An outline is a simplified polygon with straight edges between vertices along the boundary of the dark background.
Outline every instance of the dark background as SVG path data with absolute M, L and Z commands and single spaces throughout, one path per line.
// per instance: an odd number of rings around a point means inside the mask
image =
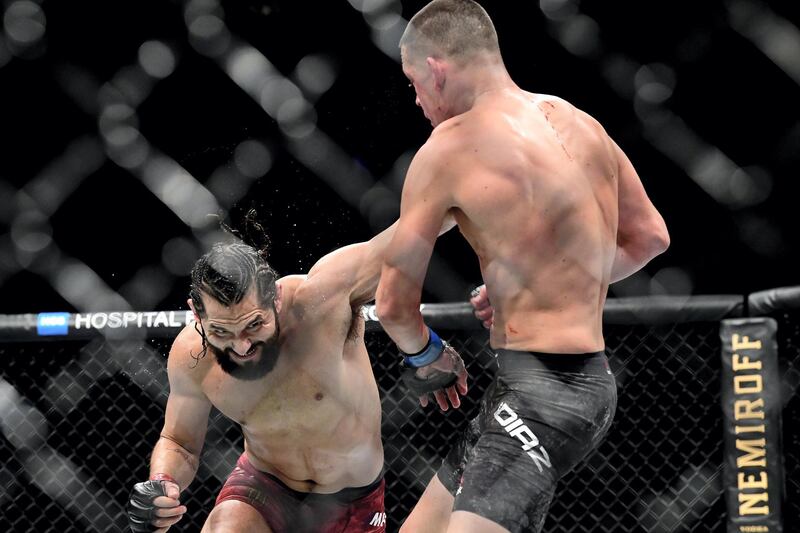
M 398 15 L 408 19 L 424 2 L 340 0 L 226 1 L 3 1 L 0 37 L 0 313 L 183 308 L 191 263 L 219 236 L 211 212 L 237 227 L 252 207 L 271 237 L 272 263 L 283 273 L 306 272 L 317 258 L 339 246 L 368 238 L 395 219 L 404 168 L 430 131 L 395 60 Z M 544 0 L 538 2 L 482 1 L 496 22 L 507 67 L 523 89 L 562 96 L 598 118 L 634 161 L 649 194 L 671 228 L 672 247 L 640 274 L 611 288 L 612 295 L 743 293 L 796 283 L 796 176 L 800 130 L 797 100 L 800 77 L 800 8 L 797 3 L 753 0 L 660 3 Z M 86 531 L 94 524 L 122 524 L 131 479 L 142 479 L 167 392 L 164 359 L 169 340 L 123 343 L 87 342 L 0 344 L 0 486 L 0 530 Z M 547 530 L 677 529 L 702 532 L 724 529 L 721 469 L 717 322 L 649 327 L 610 326 L 606 332 L 620 388 L 620 412 L 603 448 L 560 487 Z M 383 438 L 390 467 L 387 503 L 406 502 L 389 513 L 391 531 L 418 496 L 430 465 L 437 464 L 448 434 L 441 415 L 414 412 L 398 383 L 397 355 L 389 340 L 376 334 L 371 349 L 384 404 Z M 785 530 L 797 522 L 797 331 L 797 316 L 784 317 L 779 326 L 787 487 Z M 197 530 L 240 447 L 240 432 L 221 416 L 214 416 L 184 529 Z M 426 289 L 425 301 L 461 300 L 480 276 L 472 253 L 456 233 L 441 238 Z M 251 46 L 249 74 L 258 69 L 258 53 L 276 69 L 255 99 L 232 79 L 232 62 Z M 487 349 L 461 332 L 451 338 L 471 366 L 492 361 Z M 300 118 L 287 119 L 285 106 L 300 94 L 312 104 Z M 308 80 L 303 73 L 316 62 L 319 71 Z M 488 381 L 490 375 L 473 367 L 471 374 Z
M 397 63 L 375 44 L 379 16 L 412 16 L 426 1 L 285 1 L 164 2 L 151 0 L 51 2 L 6 2 L 0 53 L 0 117 L 4 137 L 0 154 L 0 313 L 131 308 L 138 310 L 183 308 L 191 264 L 216 237 L 214 220 L 189 225 L 153 192 L 159 185 L 121 164 L 107 128 L 124 123 L 155 152 L 177 163 L 215 196 L 214 212 L 236 227 L 253 207 L 271 239 L 271 262 L 281 274 L 306 272 L 317 258 L 340 246 L 369 238 L 396 217 L 401 179 L 410 157 L 431 132 Z M 669 226 L 673 246 L 636 277 L 612 287 L 611 295 L 743 293 L 796 283 L 796 214 L 800 79 L 800 7 L 791 2 L 619 2 L 546 0 L 541 2 L 481 2 L 495 21 L 507 67 L 518 84 L 529 91 L 559 95 L 596 117 L 632 159 L 650 196 Z M 229 46 L 253 46 L 313 102 L 312 121 L 345 155 L 343 165 L 326 164 L 327 177 L 296 155 L 307 140 L 286 135 L 287 129 L 232 80 L 221 61 L 195 40 L 189 26 L 196 10 L 214 14 L 226 26 Z M 459 234 L 452 232 L 437 243 L 437 260 L 426 286 L 425 301 L 463 300 L 469 287 L 481 281 L 476 260 Z M 163 80 L 147 76 L 139 65 L 143 42 L 163 42 L 174 56 L 174 67 Z M 298 79 L 297 65 L 308 56 L 322 60 L 334 75 L 333 83 L 317 97 Z M 367 184 L 345 201 L 335 186 L 357 179 Z M 132 112 L 109 121 L 109 103 L 125 104 Z M 237 165 L 237 150 L 246 141 L 257 141 L 256 157 L 244 149 Z M 197 189 L 185 189 L 178 201 L 194 203 Z

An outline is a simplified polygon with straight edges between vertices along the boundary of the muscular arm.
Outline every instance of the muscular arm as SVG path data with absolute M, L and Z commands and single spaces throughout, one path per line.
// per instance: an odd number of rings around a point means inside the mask
M 344 291 L 349 294 L 350 305 L 354 307 L 371 301 L 374 297 L 378 282 L 383 253 L 396 228 L 397 222 L 368 241 L 345 246 L 334 251 L 321 258 L 310 270 L 304 287 L 305 291 L 312 290 L 328 295 Z
M 401 212 L 397 229 L 385 253 L 376 299 L 376 308 L 381 324 L 400 350 L 406 353 L 415 353 L 424 348 L 428 340 L 428 333 L 419 309 L 422 287 L 439 228 L 448 217 L 451 204 L 450 187 L 441 182 L 446 178 L 442 175 L 441 153 L 436 153 L 437 148 L 429 142 L 416 155 L 408 171 L 401 200 Z
M 615 143 L 614 148 L 618 163 L 618 198 L 619 216 L 616 253 L 611 273 L 611 283 L 621 280 L 641 269 L 652 259 L 666 250 L 670 241 L 665 222 L 648 197 L 638 175 L 629 159 Z
M 398 222 L 395 223 L 368 241 L 345 246 L 323 257 L 313 266 L 308 275 L 308 286 L 315 286 L 322 290 L 332 291 L 341 290 L 348 290 L 351 306 L 361 305 L 374 299 L 387 249 L 392 241 L 398 227 Z M 437 228 L 437 234 L 442 234 L 456 225 L 451 215 L 442 220 Z
M 211 403 L 190 376 L 191 366 L 194 362 L 188 351 L 193 350 L 197 356 L 197 343 L 193 338 L 197 333 L 186 328 L 176 339 L 171 350 L 168 362 L 168 371 L 170 386 L 170 394 L 167 402 L 164 425 L 160 437 L 153 450 L 150 467 L 150 475 L 165 473 L 175 479 L 182 490 L 190 484 L 196 474 L 199 464 L 199 458 L 206 432 Z

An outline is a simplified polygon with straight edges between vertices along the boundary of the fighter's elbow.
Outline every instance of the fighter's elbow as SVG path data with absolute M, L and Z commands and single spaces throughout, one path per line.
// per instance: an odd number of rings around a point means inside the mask
M 658 250 L 656 255 L 659 255 L 667 251 L 671 243 L 669 234 L 665 233 L 659 242 Z
M 643 217 L 632 224 L 626 225 L 623 232 L 621 227 L 618 236 L 618 241 L 624 243 L 632 255 L 650 259 L 659 255 L 667 250 L 670 244 L 670 236 L 665 222 L 661 216 L 653 210 L 647 217 Z
M 660 218 L 653 225 L 650 236 L 650 252 L 654 258 L 655 257 L 665 252 L 670 247 L 670 236 L 664 220 Z
M 412 316 L 412 312 L 414 308 L 405 298 L 385 294 L 378 298 L 376 302 L 376 314 L 381 324 L 386 325 L 401 324 L 409 320 Z
M 407 275 L 397 268 L 384 264 L 376 293 L 376 303 L 375 312 L 381 324 L 401 324 L 407 322 L 414 312 L 419 310 L 419 291 L 414 291 L 414 286 L 410 283 Z
M 375 309 L 377 317 L 381 324 L 389 324 L 401 321 L 402 317 L 401 308 L 395 298 L 388 297 L 382 297 L 377 299 Z
M 619 233 L 617 237 L 617 246 L 625 255 L 632 262 L 642 267 L 654 258 L 663 253 L 667 250 L 670 244 L 670 237 L 665 224 L 664 225 L 663 220 L 640 225 L 636 232 Z
M 654 227 L 640 236 L 629 249 L 632 256 L 636 258 L 639 263 L 643 265 L 665 252 L 668 248 L 670 244 L 670 238 L 665 226 L 661 227 Z

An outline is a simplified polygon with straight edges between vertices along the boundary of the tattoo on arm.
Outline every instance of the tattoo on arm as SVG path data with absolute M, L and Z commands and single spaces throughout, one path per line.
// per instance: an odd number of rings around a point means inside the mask
M 197 462 L 193 456 L 181 448 L 168 448 L 168 451 L 172 451 L 180 455 L 189 466 L 194 470 L 196 470 L 198 466 Z
M 195 472 L 199 466 L 199 458 L 195 457 L 195 455 L 186 450 L 182 445 L 171 438 L 162 434 L 160 437 L 175 444 L 175 446 L 166 448 L 167 451 L 171 451 L 177 453 Z

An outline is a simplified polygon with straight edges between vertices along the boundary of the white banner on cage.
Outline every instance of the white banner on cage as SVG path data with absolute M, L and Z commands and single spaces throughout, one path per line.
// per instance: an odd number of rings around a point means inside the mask
M 174 328 L 183 327 L 194 322 L 194 314 L 190 311 L 162 311 L 158 312 L 114 312 L 76 313 L 74 326 L 75 330 L 92 328 L 95 329 L 137 327 L 156 328 Z

